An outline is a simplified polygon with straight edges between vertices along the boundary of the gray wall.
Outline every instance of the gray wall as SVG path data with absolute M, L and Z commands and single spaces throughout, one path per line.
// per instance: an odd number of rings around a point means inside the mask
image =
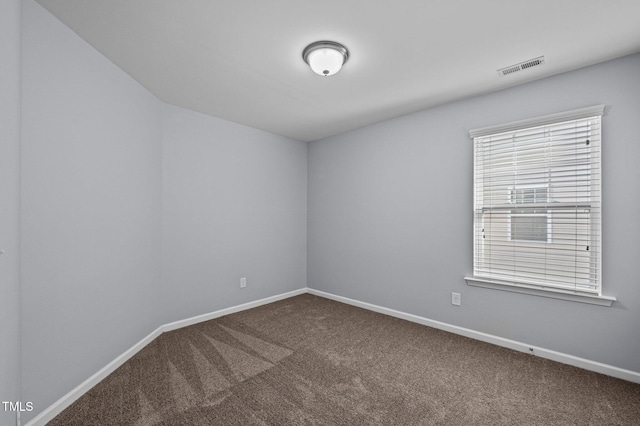
M 20 361 L 20 339 L 19 334 L 20 308 L 19 261 L 19 220 L 20 134 L 20 72 L 21 0 L 8 0 L 0 3 L 0 56 L 2 60 L 0 76 L 0 249 L 5 252 L 0 258 L 0 340 L 2 348 L 0 352 L 0 401 L 18 401 L 20 397 L 19 381 Z M 15 413 L 6 412 L 0 407 L 0 424 L 12 424 L 15 420 Z
M 165 106 L 163 149 L 163 280 L 162 286 L 163 322 L 177 320 L 304 287 L 306 283 L 306 168 L 307 144 L 176 107 Z M 247 288 L 239 289 L 240 277 L 247 277 Z
M 34 402 L 35 410 L 22 418 L 26 421 L 60 398 L 162 324 L 304 287 L 306 282 L 306 172 L 307 144 L 167 105 L 160 102 L 32 0 L 24 1 L 22 89 L 23 93 L 22 132 L 22 399 Z M 15 372 L 20 356 L 16 348 L 11 363 L 1 374 Z M 18 342 L 17 326 L 5 338 Z M 248 277 L 248 287 L 240 290 L 239 277 Z M 6 108 L 19 109 L 16 98 Z M 9 397 L 16 394 L 17 387 L 7 389 Z M 17 221 L 17 179 L 15 188 Z
M 637 284 L 637 264 L 640 257 L 640 168 L 636 165 L 640 154 L 640 55 L 634 55 L 498 92 L 450 104 L 388 121 L 310 144 L 308 162 L 308 281 L 309 287 L 623 368 L 640 372 L 640 288 Z M 619 298 L 610 308 L 467 286 L 462 277 L 472 274 L 472 143 L 468 136 L 468 130 L 603 103 L 609 108 L 603 120 L 603 293 Z M 462 293 L 462 307 L 455 307 L 450 304 L 452 291 Z
M 159 309 L 161 202 L 161 103 L 32 0 L 24 1 L 23 40 L 22 193 L 22 399 L 34 402 L 34 414 L 42 410 L 96 372 L 158 326 Z

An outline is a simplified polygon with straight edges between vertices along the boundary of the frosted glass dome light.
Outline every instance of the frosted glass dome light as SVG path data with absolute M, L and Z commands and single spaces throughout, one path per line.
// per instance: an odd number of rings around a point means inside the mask
M 330 76 L 339 72 L 343 65 L 347 60 L 349 55 L 347 49 L 339 43 L 328 41 L 320 41 L 311 44 L 304 49 L 303 54 L 303 59 L 316 74 L 323 76 Z

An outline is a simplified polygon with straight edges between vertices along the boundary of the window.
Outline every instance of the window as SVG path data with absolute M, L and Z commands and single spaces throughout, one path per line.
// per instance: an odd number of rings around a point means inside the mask
M 537 294 L 545 292 L 574 300 L 568 294 L 607 300 L 590 303 L 610 304 L 614 299 L 601 295 L 601 218 L 600 211 L 601 189 L 600 125 L 604 106 L 597 106 L 514 123 L 471 131 L 474 147 L 474 277 L 466 279 L 470 284 L 496 288 L 512 287 L 522 292 Z
M 551 222 L 550 211 L 542 209 L 517 209 L 509 211 L 507 229 L 509 241 L 534 241 L 551 242 L 550 238 L 551 232 L 550 226 Z M 544 184 L 538 184 L 534 185 L 519 185 L 515 187 L 510 187 L 508 191 L 508 202 L 512 204 L 516 207 L 520 204 L 545 204 L 549 201 L 548 194 L 548 185 Z

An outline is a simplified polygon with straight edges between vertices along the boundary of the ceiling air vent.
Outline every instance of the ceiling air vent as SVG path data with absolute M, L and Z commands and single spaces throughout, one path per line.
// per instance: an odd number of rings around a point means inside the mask
M 541 65 L 545 63 L 544 55 L 540 57 L 536 58 L 497 70 L 497 71 L 500 76 L 505 76 L 517 72 Z

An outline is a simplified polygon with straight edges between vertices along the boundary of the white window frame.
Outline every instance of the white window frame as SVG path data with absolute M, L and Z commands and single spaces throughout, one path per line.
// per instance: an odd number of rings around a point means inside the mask
M 489 274 L 477 272 L 476 268 L 478 256 L 488 256 L 484 253 L 478 254 L 478 241 L 484 247 L 484 240 L 476 240 L 485 237 L 483 213 L 479 214 L 477 203 L 478 198 L 476 182 L 474 184 L 474 275 L 465 277 L 468 284 L 474 286 L 515 292 L 606 306 L 610 306 L 617 299 L 602 294 L 601 243 L 599 243 L 596 259 L 598 272 L 597 283 L 597 290 L 587 291 L 581 291 L 577 288 L 567 289 L 557 285 L 550 286 L 543 283 L 534 283 L 523 280 L 517 280 L 513 281 L 502 278 L 497 279 Z M 474 151 L 476 138 L 529 129 L 541 126 L 550 126 L 574 120 L 587 119 L 593 117 L 601 117 L 604 113 L 604 104 L 590 107 L 494 126 L 471 130 L 469 134 L 474 143 Z M 590 233 L 597 232 L 595 240 L 601 242 L 601 229 L 600 216 L 598 213 L 597 218 L 589 218 Z M 547 210 L 548 236 L 548 242 L 528 240 L 527 243 L 548 244 L 552 239 L 551 221 L 551 210 Z M 474 153 L 474 181 L 476 178 L 476 158 Z M 508 227 L 508 238 L 511 242 L 511 223 Z M 551 197 L 552 187 L 547 188 L 547 198 Z M 512 203 L 511 195 L 507 194 L 507 204 Z M 478 231 L 478 227 L 482 228 L 481 237 Z M 507 214 L 510 222 L 510 210 Z M 601 194 L 597 202 L 600 204 Z M 597 226 L 591 226 L 597 221 Z M 509 189 L 514 190 L 518 185 Z M 486 196 L 480 194 L 481 199 Z M 601 177 L 600 168 L 598 172 Z M 482 207 L 480 211 L 485 212 Z M 482 180 L 479 185 L 483 185 Z M 542 215 L 546 213 L 536 213 Z

